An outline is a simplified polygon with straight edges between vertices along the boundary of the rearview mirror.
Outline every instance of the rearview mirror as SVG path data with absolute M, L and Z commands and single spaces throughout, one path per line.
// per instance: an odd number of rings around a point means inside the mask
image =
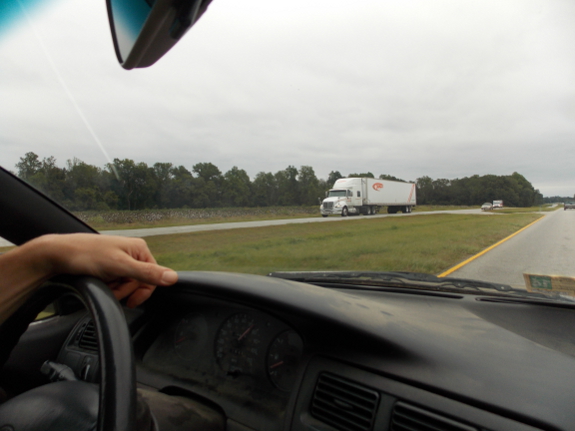
M 212 0 L 107 0 L 108 15 L 117 58 L 123 68 L 128 69 L 148 67 L 153 64 L 169 51 L 203 14 Z

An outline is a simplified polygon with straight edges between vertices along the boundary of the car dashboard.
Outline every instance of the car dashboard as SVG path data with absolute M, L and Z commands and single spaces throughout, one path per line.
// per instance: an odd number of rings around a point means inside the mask
M 575 312 L 571 306 L 508 300 L 501 297 L 394 289 L 356 290 L 351 286 L 335 289 L 272 278 L 237 274 L 193 272 L 181 274 L 177 287 L 158 289 L 143 311 L 127 314 L 134 341 L 138 383 L 141 388 L 189 398 L 223 413 L 228 431 L 276 431 L 487 430 L 575 430 L 575 413 L 570 405 L 575 393 L 570 377 L 575 374 L 575 341 L 570 335 L 575 323 Z M 76 324 L 58 357 L 88 379 L 97 379 L 96 367 L 85 367 L 98 359 L 94 351 L 81 346 L 83 334 L 89 332 L 88 316 Z

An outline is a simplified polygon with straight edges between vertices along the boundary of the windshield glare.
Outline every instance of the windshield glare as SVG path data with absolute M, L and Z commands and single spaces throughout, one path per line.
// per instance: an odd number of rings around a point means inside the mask
M 104 3 L 72 0 L 23 0 L 0 16 L 0 141 L 3 165 L 102 231 L 276 219 L 314 218 L 313 226 L 286 227 L 241 237 L 237 232 L 204 240 L 188 232 L 195 247 L 150 241 L 161 261 L 174 263 L 176 269 L 214 269 L 265 274 L 277 270 L 340 270 L 407 271 L 490 281 L 523 288 L 531 284 L 547 290 L 574 276 L 571 218 L 570 204 L 574 197 L 571 154 L 575 127 L 575 58 L 573 54 L 575 3 L 556 0 L 462 2 L 458 0 L 401 2 L 368 0 L 353 4 L 340 1 L 289 2 L 214 0 L 202 20 L 163 58 L 151 68 L 126 72 L 116 62 Z M 321 204 L 326 197 L 346 197 L 346 190 L 329 190 L 338 179 L 348 177 L 371 178 L 380 182 L 352 192 L 358 207 Z M 493 251 L 477 256 L 503 240 L 513 249 L 502 256 Z M 527 233 L 505 240 L 521 230 L 541 233 L 520 241 Z M 354 223 L 318 223 L 336 218 Z

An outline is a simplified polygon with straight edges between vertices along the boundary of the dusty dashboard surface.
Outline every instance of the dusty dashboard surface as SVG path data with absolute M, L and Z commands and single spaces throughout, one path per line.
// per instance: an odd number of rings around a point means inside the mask
M 343 410 L 353 404 L 357 393 L 367 394 L 375 400 L 366 415 L 366 430 L 387 428 L 397 413 L 424 414 L 435 420 L 437 416 L 462 425 L 459 429 L 523 430 L 540 429 L 572 429 L 570 400 L 574 390 L 566 377 L 575 371 L 572 329 L 575 325 L 574 308 L 502 297 L 402 291 L 340 291 L 260 277 L 229 274 L 182 273 L 182 286 L 160 291 L 144 314 L 132 322 L 139 385 L 174 395 L 182 395 L 201 402 L 225 414 L 229 430 L 298 430 L 340 428 Z M 556 337 L 550 337 L 548 327 L 553 327 Z M 350 413 L 356 423 L 356 410 Z

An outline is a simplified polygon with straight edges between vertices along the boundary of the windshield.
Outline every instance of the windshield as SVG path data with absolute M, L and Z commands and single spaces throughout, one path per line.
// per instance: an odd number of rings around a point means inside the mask
M 330 190 L 328 194 L 328 197 L 346 197 L 346 190 Z
M 159 62 L 148 69 L 123 70 L 116 61 L 104 1 L 50 0 L 4 2 L 0 9 L 0 139 L 2 166 L 32 184 L 97 229 L 108 233 L 145 236 L 160 262 L 179 270 L 218 270 L 264 274 L 274 271 L 404 271 L 495 282 L 525 289 L 527 285 L 552 286 L 575 275 L 574 212 L 566 211 L 574 197 L 572 147 L 575 134 L 575 26 L 575 3 L 556 0 L 463 2 L 459 0 L 405 2 L 369 0 L 354 3 L 326 1 L 215 0 L 195 27 Z M 323 203 L 324 197 L 345 197 L 345 190 L 330 190 L 338 179 L 348 177 L 367 179 L 352 194 L 360 203 L 349 206 Z

